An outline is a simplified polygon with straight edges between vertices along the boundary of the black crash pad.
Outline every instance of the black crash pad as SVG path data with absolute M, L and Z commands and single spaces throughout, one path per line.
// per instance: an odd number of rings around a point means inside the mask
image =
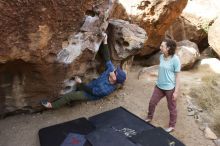
M 166 132 L 166 131 L 159 127 L 153 129 L 144 131 L 140 133 L 139 133 L 131 138 L 130 138 L 134 143 L 138 143 L 142 145 L 143 146 L 185 146 L 185 145 L 170 134 Z
M 139 133 L 145 130 L 148 130 L 156 128 L 152 125 L 146 122 L 130 112 L 122 107 L 121 107 L 108 111 L 104 112 L 94 116 L 90 117 L 89 120 L 90 121 L 94 124 L 96 128 L 107 127 L 111 127 L 119 131 L 133 130 L 137 133 Z
M 74 120 L 59 124 L 44 128 L 40 129 L 39 132 L 40 145 L 43 146 L 60 146 L 69 133 L 78 133 L 84 135 L 86 135 L 95 129 L 95 127 L 85 118 L 81 118 Z
M 107 111 L 91 117 L 87 120 L 86 118 L 81 118 L 67 122 L 48 127 L 39 130 L 39 134 L 40 142 L 41 146 L 60 146 L 63 142 L 69 133 L 77 133 L 85 136 L 86 140 L 87 140 L 84 146 L 121 146 L 125 145 L 130 146 L 136 145 L 134 146 L 184 146 L 184 144 L 168 133 L 161 128 L 157 128 L 149 123 L 146 122 L 130 112 L 122 107 L 119 107 L 112 110 Z
M 115 129 L 104 127 L 106 128 L 101 128 L 94 131 L 90 133 L 86 136 L 86 139 L 90 142 L 92 146 L 138 146 L 128 139 L 125 135 L 114 130 Z

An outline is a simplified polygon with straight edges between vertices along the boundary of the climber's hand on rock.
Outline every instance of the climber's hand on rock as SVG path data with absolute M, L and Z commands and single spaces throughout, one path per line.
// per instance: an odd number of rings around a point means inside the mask
M 102 34 L 104 38 L 103 41 L 104 44 L 107 44 L 107 38 L 108 38 L 107 34 L 103 32 Z
M 76 75 L 75 80 L 77 83 L 82 83 L 82 80 L 77 76 Z

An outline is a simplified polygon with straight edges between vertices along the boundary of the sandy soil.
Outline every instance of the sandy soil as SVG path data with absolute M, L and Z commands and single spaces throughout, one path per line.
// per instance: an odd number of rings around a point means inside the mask
M 154 85 L 155 77 L 150 77 L 146 74 L 141 75 L 141 77 L 138 81 L 138 71 L 142 68 L 136 67 L 131 70 L 128 75 L 128 79 L 125 86 L 120 90 L 114 93 L 110 96 L 104 99 L 97 101 L 78 103 L 71 107 L 66 106 L 57 110 L 48 110 L 41 113 L 34 114 L 28 115 L 19 115 L 8 117 L 4 119 L 0 120 L 0 146 L 40 146 L 39 142 L 38 133 L 39 129 L 52 125 L 71 120 L 81 117 L 88 117 L 117 107 L 122 106 L 143 119 L 146 115 L 149 100 L 151 96 Z M 182 89 L 183 93 L 181 95 L 178 99 L 178 119 L 176 129 L 172 134 L 188 146 L 214 146 L 214 144 L 211 140 L 207 140 L 192 117 L 187 116 L 186 101 L 184 93 L 184 88 L 189 87 L 191 81 L 196 80 L 195 76 L 188 72 L 182 72 Z M 158 104 L 152 124 L 156 126 L 166 127 L 168 123 L 168 111 L 166 102 L 165 98 Z

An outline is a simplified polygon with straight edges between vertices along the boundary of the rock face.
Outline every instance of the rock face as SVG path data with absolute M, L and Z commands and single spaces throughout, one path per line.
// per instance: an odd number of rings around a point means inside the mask
M 220 1 L 218 0 L 208 0 L 210 1 L 204 0 L 189 0 L 187 4 L 181 15 L 172 25 L 166 33 L 166 34 L 177 41 L 185 40 L 189 40 L 198 44 L 200 50 L 202 50 L 208 47 L 208 43 L 207 38 L 209 28 L 212 24 L 219 14 L 220 10 Z
M 27 107 L 34 108 L 39 105 L 39 100 L 48 97 L 53 97 L 52 100 L 57 96 L 62 85 L 63 80 L 71 76 L 84 74 L 88 68 L 95 67 L 91 62 L 94 59 L 102 40 L 102 36 L 94 34 L 99 34 L 107 28 L 107 23 L 106 19 L 111 11 L 113 4 L 107 0 L 101 2 L 97 0 L 90 0 L 84 1 L 76 0 L 72 1 L 66 0 L 50 0 L 46 2 L 42 0 L 24 1 L 14 0 L 16 1 L 1 1 L 0 4 L 1 9 L 0 16 L 1 21 L 0 25 L 1 32 L 0 37 L 0 41 L 5 43 L 0 44 L 0 61 L 1 65 L 0 74 L 0 88 L 1 92 L 0 103 L 0 114 L 18 110 L 22 110 Z M 82 43 L 85 39 L 89 39 L 86 43 Z M 92 27 L 88 28 L 88 22 Z M 78 41 L 73 41 L 73 38 Z M 81 42 L 83 45 L 79 46 Z
M 39 101 L 44 98 L 54 99 L 50 97 L 58 96 L 57 95 L 62 85 L 62 79 L 66 77 L 66 67 L 61 65 L 51 64 L 39 64 L 27 63 L 18 59 L 17 61 L 9 62 L 0 65 L 0 115 L 4 114 L 18 110 L 25 110 L 23 111 L 34 109 L 38 109 Z
M 114 20 L 110 20 L 109 25 L 108 32 L 110 33 L 109 36 L 109 40 L 112 50 L 113 51 L 115 50 L 116 52 L 112 52 L 112 58 L 115 60 L 120 60 L 125 59 L 131 55 L 129 54 L 136 54 L 141 50 L 139 49 L 144 47 L 144 43 L 147 39 L 147 35 L 144 29 L 141 28 L 134 24 L 131 24 L 127 21 L 122 20 L 118 20 L 112 19 Z
M 72 1 L 66 0 L 50 0 L 46 2 L 41 0 L 39 1 L 1 1 L 0 6 L 2 10 L 0 14 L 1 21 L 0 26 L 1 31 L 0 38 L 1 42 L 5 42 L 0 45 L 0 115 L 16 111 L 34 111 L 42 108 L 38 102 L 42 99 L 54 100 L 59 95 L 64 83 L 63 81 L 77 75 L 83 77 L 97 72 L 101 61 L 97 59 L 97 54 L 101 43 L 103 39 L 102 33 L 107 29 L 109 23 L 108 18 L 111 14 L 112 9 L 114 4 L 110 1 L 106 0 L 104 1 L 92 0 L 80 1 L 76 0 Z M 142 45 L 146 40 L 146 32 L 137 26 L 131 25 L 126 21 L 120 27 L 125 26 L 132 29 L 127 29 L 126 32 L 120 32 L 125 29 L 116 31 L 120 34 L 124 34 L 121 37 L 129 43 L 123 51 L 126 55 L 121 58 L 119 62 L 123 60 L 123 57 L 128 57 L 136 53 L 138 49 L 142 47 Z M 131 35 L 142 38 L 134 40 Z M 140 36 L 138 30 L 143 31 Z M 119 56 L 121 50 L 115 54 Z M 132 38 L 132 40 L 127 40 L 124 38 Z M 113 46 L 113 49 L 118 47 Z
M 80 7 L 93 7 L 87 3 L 79 5 L 80 1 L 73 1 L 69 2 L 66 0 L 57 1 L 55 0 L 50 0 L 46 2 L 42 0 L 38 1 L 36 0 L 32 1 L 1 1 L 0 6 L 2 10 L 0 15 L 1 21 L 1 31 L 0 40 L 5 43 L 0 46 L 3 53 L 0 57 L 0 62 L 5 62 L 10 60 L 21 59 L 25 61 L 38 62 L 36 61 L 48 60 L 48 58 L 55 59 L 57 51 L 62 47 L 61 45 L 63 40 L 67 39 L 68 35 L 75 31 L 79 29 L 84 17 L 83 13 L 87 10 Z M 75 13 L 77 10 L 78 14 Z
M 220 24 L 220 17 L 219 17 L 210 28 L 208 32 L 208 41 L 210 45 L 213 49 L 218 55 L 219 58 L 220 56 L 220 45 L 219 47 L 220 43 L 220 34 L 219 36 L 220 30 L 219 26 Z
M 177 18 L 178 18 L 187 3 L 187 0 L 180 0 L 176 1 L 172 0 L 149 0 L 145 1 L 139 0 L 119 0 L 114 12 L 113 13 L 112 17 L 127 20 L 140 26 L 146 31 L 148 35 L 148 39 L 145 43 L 144 47 L 139 54 L 144 55 L 150 54 L 153 52 L 157 50 L 160 43 L 164 37 L 164 35 L 166 31 L 175 20 Z
M 166 33 L 166 35 L 173 39 L 177 41 L 188 40 L 189 40 L 198 44 L 201 49 L 201 50 L 207 47 L 208 46 L 207 37 L 207 32 L 197 24 L 196 25 L 192 22 L 186 18 L 182 16 L 176 20 L 168 30 Z

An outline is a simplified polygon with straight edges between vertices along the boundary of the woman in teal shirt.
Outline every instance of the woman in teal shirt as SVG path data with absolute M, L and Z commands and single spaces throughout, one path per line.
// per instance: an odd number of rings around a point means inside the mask
M 164 129 L 168 132 L 174 131 L 177 117 L 176 102 L 177 97 L 179 93 L 179 76 L 181 68 L 180 60 L 178 56 L 176 55 L 175 54 L 176 46 L 176 42 L 170 39 L 166 39 L 161 43 L 160 48 L 162 54 L 160 57 L 160 63 L 159 67 L 158 76 L 155 88 L 149 103 L 148 114 L 146 121 L 149 122 L 152 120 L 155 109 L 156 106 L 161 99 L 166 96 L 169 111 L 170 115 L 170 119 L 168 128 Z

